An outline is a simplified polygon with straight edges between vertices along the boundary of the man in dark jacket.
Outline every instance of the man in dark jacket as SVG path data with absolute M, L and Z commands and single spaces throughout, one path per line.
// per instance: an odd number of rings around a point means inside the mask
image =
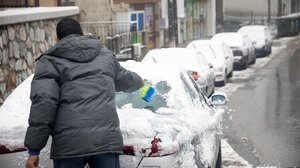
M 40 57 L 37 66 L 31 86 L 31 93 L 30 97 L 32 102 L 29 119 L 29 125 L 25 139 L 25 145 L 29 150 L 29 156 L 26 165 L 27 168 L 33 168 L 38 167 L 39 155 L 40 150 L 44 148 L 50 135 L 52 136 L 51 154 L 50 158 L 54 160 L 54 168 L 82 168 L 88 163 L 90 167 L 105 168 L 119 168 L 119 159 L 118 155 L 122 153 L 123 141 L 119 125 L 119 121 L 115 105 L 115 91 L 133 92 L 143 86 L 143 82 L 140 76 L 121 67 L 112 52 L 100 45 L 100 40 L 84 37 L 79 23 L 73 19 L 68 18 L 60 21 L 57 26 L 57 36 L 59 40 L 56 45 Z

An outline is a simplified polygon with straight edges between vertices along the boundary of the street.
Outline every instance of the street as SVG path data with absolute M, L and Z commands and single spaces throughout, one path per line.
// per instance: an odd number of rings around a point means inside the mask
M 299 146 L 300 142 L 300 104 L 299 106 L 300 99 L 298 95 L 300 94 L 300 73 L 299 69 L 300 63 L 300 58 L 299 39 L 295 38 L 287 43 L 287 48 L 281 50 L 277 53 L 271 55 L 272 59 L 268 58 L 261 58 L 258 60 L 267 59 L 271 60 L 264 66 L 257 68 L 260 64 L 254 65 L 249 69 L 248 76 L 241 71 L 235 74 L 231 81 L 231 87 L 235 86 L 238 87 L 235 92 L 221 88 L 217 91 L 226 91 L 229 95 L 229 109 L 225 116 L 224 127 L 224 137 L 236 152 L 253 166 L 268 166 L 287 167 L 300 166 L 300 150 Z M 284 44 L 275 41 L 274 46 L 279 46 Z

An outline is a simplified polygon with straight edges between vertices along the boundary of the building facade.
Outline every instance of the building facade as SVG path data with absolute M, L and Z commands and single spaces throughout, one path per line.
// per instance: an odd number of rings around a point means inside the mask
M 114 3 L 117 4 L 124 3 L 130 5 L 130 11 L 145 11 L 145 20 L 146 30 L 148 33 L 148 48 L 170 47 L 180 45 L 187 42 L 192 40 L 201 38 L 215 34 L 216 30 L 216 0 L 115 0 Z

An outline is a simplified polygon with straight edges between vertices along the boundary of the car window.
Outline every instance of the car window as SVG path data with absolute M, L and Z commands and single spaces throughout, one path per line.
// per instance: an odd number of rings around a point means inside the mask
M 116 94 L 116 105 L 119 109 L 120 108 L 127 104 L 132 104 L 133 109 L 134 108 L 143 109 L 148 109 L 154 112 L 158 109 L 162 107 L 168 107 L 166 99 L 167 99 L 169 91 L 170 91 L 170 87 L 166 81 L 162 81 L 153 86 L 155 90 L 155 93 L 151 101 L 149 102 L 144 101 L 139 95 L 141 94 L 140 90 L 130 93 L 128 93 L 120 92 Z

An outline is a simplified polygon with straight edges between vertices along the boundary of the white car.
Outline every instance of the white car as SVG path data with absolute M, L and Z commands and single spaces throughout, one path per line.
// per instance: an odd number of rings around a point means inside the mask
M 209 64 L 209 63 L 205 57 L 202 53 L 193 49 L 181 48 L 164 48 L 160 49 L 156 49 L 152 50 L 147 53 L 142 61 L 142 62 L 146 62 L 165 63 L 170 65 L 174 65 L 179 66 L 188 70 L 190 74 L 199 86 L 204 94 L 208 97 L 214 93 L 215 85 L 214 81 L 215 81 L 214 71 L 213 70 L 213 66 Z
M 207 59 L 209 62 L 213 64 L 213 66 L 215 77 L 215 81 L 216 83 L 220 83 L 222 86 L 226 85 L 228 78 L 232 77 L 233 71 L 233 61 L 234 63 L 233 53 L 229 46 L 227 45 L 223 42 L 215 42 L 211 40 L 195 40 L 188 44 L 187 48 L 193 48 L 198 50 L 203 51 L 204 55 Z M 206 47 L 205 51 L 202 50 L 204 45 L 209 47 L 209 49 Z
M 198 87 L 186 72 L 178 69 L 178 67 L 167 67 L 163 64 L 148 63 L 142 62 L 138 63 L 129 61 L 120 65 L 139 74 L 144 79 L 150 83 L 155 90 L 155 95 L 150 102 L 146 102 L 139 97 L 139 92 L 127 93 L 118 93 L 116 97 L 116 101 L 125 146 L 124 151 L 125 155 L 120 156 L 121 168 L 140 168 L 149 167 L 172 168 L 221 167 L 220 141 L 217 133 L 222 111 L 216 111 L 211 107 L 205 96 L 197 92 Z M 216 103 L 219 101 L 218 97 L 224 100 L 226 96 L 214 95 L 210 98 Z
M 254 44 L 257 57 L 260 57 L 265 56 L 271 54 L 272 50 L 272 39 L 270 30 L 266 26 L 262 25 L 248 25 L 241 27 L 238 31 L 238 33 L 245 34 L 249 36 L 252 41 L 254 41 Z
M 149 82 L 155 90 L 155 94 L 150 102 L 145 101 L 139 97 L 140 91 L 130 93 L 117 93 L 116 99 L 117 110 L 120 122 L 120 126 L 124 141 L 124 155 L 120 155 L 120 160 L 121 168 L 144 167 L 177 168 L 214 167 L 221 167 L 221 161 L 220 140 L 218 136 L 223 110 L 212 107 L 212 104 L 219 105 L 225 105 L 227 97 L 222 94 L 214 94 L 209 101 L 201 94 L 197 92 L 198 87 L 190 78 L 185 71 L 182 71 L 177 68 L 156 65 L 146 65 L 145 63 L 129 62 L 122 64 L 124 67 L 137 73 Z M 28 154 L 20 151 L 25 150 L 23 146 L 24 136 L 26 131 L 31 102 L 29 98 L 32 75 L 20 85 L 14 91 L 4 102 L 0 109 L 0 159 L 1 167 L 10 168 L 24 168 Z M 41 151 L 40 158 L 40 167 L 53 167 L 52 162 L 49 158 L 49 144 Z
M 215 41 L 224 42 L 229 46 L 230 46 L 233 51 L 234 59 L 234 66 L 237 68 L 241 67 L 243 69 L 247 69 L 248 65 L 252 63 L 252 64 L 256 62 L 256 59 L 255 50 L 253 46 L 252 42 L 248 36 L 248 35 L 235 32 L 228 32 L 224 33 L 218 33 L 213 36 L 211 40 Z

